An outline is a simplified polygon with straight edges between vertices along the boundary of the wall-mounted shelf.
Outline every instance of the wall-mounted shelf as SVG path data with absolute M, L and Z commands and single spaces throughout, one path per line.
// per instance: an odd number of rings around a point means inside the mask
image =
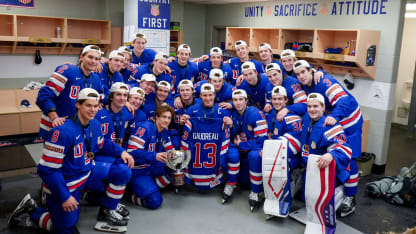
M 74 19 L 68 18 L 21 15 L 5 14 L 0 14 L 0 53 L 21 54 L 33 54 L 38 48 L 42 54 L 79 54 L 82 48 L 87 44 L 94 44 L 98 45 L 104 49 L 107 49 L 111 43 L 111 22 L 103 20 Z
M 307 48 L 311 46 L 311 51 L 295 51 L 299 59 L 305 59 L 315 66 L 320 67 L 331 73 L 344 74 L 349 71 L 355 76 L 367 77 L 375 80 L 375 75 L 377 60 L 377 56 L 374 56 L 373 63 L 368 65 L 367 60 L 368 54 L 368 49 L 373 46 L 378 47 L 380 32 L 373 30 L 351 29 L 317 29 L 267 28 L 228 27 L 226 34 L 226 49 L 230 51 L 234 50 L 234 43 L 238 40 L 245 40 L 248 44 L 250 52 L 258 53 L 258 47 L 261 43 L 265 42 L 270 44 L 274 54 L 279 54 L 288 46 L 296 42 L 301 47 Z M 324 51 L 329 48 L 341 48 L 341 54 L 329 54 Z
M 183 44 L 183 31 L 179 30 L 170 30 L 170 43 L 169 54 L 172 56 L 176 56 L 177 50 L 180 45 Z

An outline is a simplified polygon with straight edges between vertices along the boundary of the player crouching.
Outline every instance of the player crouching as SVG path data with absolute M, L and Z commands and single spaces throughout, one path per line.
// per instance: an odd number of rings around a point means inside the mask
M 86 88 L 80 91 L 76 105 L 77 110 L 76 115 L 66 120 L 63 125 L 53 128 L 45 141 L 42 157 L 38 165 L 38 172 L 44 183 L 45 187 L 48 210 L 38 207 L 29 194 L 25 196 L 9 218 L 8 223 L 12 225 L 37 223 L 43 229 L 57 233 L 78 233 L 75 226 L 78 221 L 80 213 L 79 204 L 82 189 L 97 190 L 94 181 L 108 181 L 104 196 L 100 197 L 99 202 L 101 206 L 99 212 L 95 229 L 102 231 L 115 232 L 127 232 L 127 222 L 115 210 L 124 192 L 125 186 L 124 182 L 129 180 L 131 176 L 131 170 L 123 163 L 126 168 L 114 174 L 101 164 L 93 162 L 94 154 L 100 149 L 111 155 L 120 156 L 124 163 L 128 163 L 130 169 L 134 164 L 132 156 L 114 142 L 105 140 L 102 134 L 98 120 L 94 119 L 99 107 L 99 93 L 91 88 Z M 122 184 L 117 182 L 124 181 Z

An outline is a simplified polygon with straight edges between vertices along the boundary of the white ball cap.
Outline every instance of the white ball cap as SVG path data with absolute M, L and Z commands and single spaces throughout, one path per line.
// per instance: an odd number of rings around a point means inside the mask
M 138 39 L 142 38 L 145 39 L 146 43 L 147 41 L 147 36 L 146 38 L 145 34 L 141 33 L 136 33 L 135 38 L 133 40 L 134 42 L 137 38 Z
M 280 55 L 280 59 L 287 58 L 287 57 L 291 57 L 296 58 L 295 52 L 294 51 L 290 49 L 285 49 L 287 50 L 283 50 Z
M 120 53 L 127 53 L 131 54 L 132 53 L 130 49 L 126 46 L 122 46 L 120 47 L 119 47 L 117 51 Z
M 315 100 L 323 104 L 324 106 L 325 104 L 325 100 L 323 96 L 321 94 L 317 93 L 310 93 L 307 98 L 307 102 Z
M 276 63 L 269 63 L 268 66 L 267 64 L 265 68 L 266 72 L 266 73 L 270 71 L 275 70 L 281 71 L 281 70 L 280 66 Z
M 78 95 L 78 99 L 76 100 L 94 100 L 98 101 L 100 100 L 100 96 L 96 90 L 91 88 L 85 88 L 81 90 Z
M 178 48 L 177 50 L 178 52 L 182 50 L 189 51 L 187 52 L 191 53 L 191 49 L 189 45 L 185 44 L 181 44 Z
M 166 53 L 160 52 L 158 52 L 155 57 L 154 60 L 158 60 L 163 59 L 167 61 L 169 57 Z
M 215 89 L 213 85 L 209 83 L 206 83 L 201 86 L 201 90 L 200 92 L 201 94 L 204 93 L 210 92 L 215 93 Z
M 215 69 L 211 69 L 209 75 L 209 79 L 223 79 L 224 77 L 223 71 L 221 69 L 213 68 Z
M 187 79 L 183 79 L 185 80 L 181 80 L 178 85 L 178 87 L 177 85 L 178 90 L 182 87 L 191 87 L 194 91 L 194 87 L 192 81 Z
M 81 54 L 83 55 L 84 54 L 90 51 L 98 52 L 101 57 L 103 54 L 103 53 L 100 48 L 99 46 L 95 45 L 88 45 L 84 47 Z
M 287 93 L 286 89 L 282 86 L 275 86 L 272 90 L 272 96 L 278 96 L 276 95 L 286 96 L 287 98 Z
M 247 48 L 247 43 L 246 42 L 242 40 L 239 40 L 235 42 L 235 47 L 236 49 L 241 46 L 246 46 Z
M 117 50 L 114 50 L 110 53 L 109 58 L 109 59 L 116 58 L 118 58 L 124 60 L 125 58 L 123 54 Z
M 148 73 L 144 74 L 143 74 L 139 82 L 142 81 L 154 82 L 157 83 L 156 81 L 156 77 L 152 74 Z
M 310 64 L 305 60 L 299 60 L 295 62 L 293 66 L 293 70 L 295 70 L 302 67 L 310 67 Z
M 218 47 L 214 47 L 210 49 L 210 55 L 221 55 L 222 57 L 223 53 L 222 50 Z
M 246 91 L 242 89 L 238 89 L 234 90 L 232 94 L 232 98 L 241 97 L 245 98 L 247 99 L 248 97 Z
M 253 62 L 247 61 L 249 62 L 244 62 L 241 66 L 242 73 L 243 72 L 249 70 L 256 70 L 255 64 Z
M 171 89 L 171 85 L 166 81 L 161 81 L 157 84 L 157 88 L 161 87 L 165 87 L 166 88 L 170 91 Z
M 145 91 L 142 89 L 138 87 L 134 87 L 130 89 L 129 94 L 130 95 L 138 95 L 144 98 L 145 96 Z
M 272 49 L 270 45 L 271 44 L 265 43 L 261 43 L 259 46 L 259 50 L 265 47 L 269 49 L 271 52 Z
M 125 84 L 121 82 L 117 82 L 113 83 L 113 84 L 110 89 L 110 93 L 117 92 L 123 93 L 127 93 L 129 92 L 129 88 L 128 85 Z

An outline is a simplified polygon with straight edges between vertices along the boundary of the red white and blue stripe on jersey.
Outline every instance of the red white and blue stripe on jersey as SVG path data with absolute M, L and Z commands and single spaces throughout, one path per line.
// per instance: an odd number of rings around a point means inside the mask
M 63 158 L 65 157 L 64 151 L 65 147 L 61 145 L 54 144 L 50 142 L 45 142 L 45 143 L 42 156 L 39 162 L 39 164 L 45 166 L 57 169 L 62 167 Z
M 130 152 L 137 149 L 144 149 L 145 141 L 140 137 L 135 135 L 131 135 L 128 142 L 127 152 Z
M 339 122 L 344 129 L 346 129 L 353 126 L 357 123 L 359 122 L 362 117 L 359 105 L 350 115 L 346 117 L 339 121 Z
M 260 137 L 267 136 L 268 129 L 268 125 L 266 120 L 264 119 L 262 120 L 260 120 L 256 121 L 256 127 L 254 129 L 254 137 Z
M 53 91 L 56 96 L 59 96 L 62 91 L 65 87 L 66 81 L 67 83 L 68 78 L 57 72 L 55 72 L 48 78 L 50 79 L 46 82 L 46 86 L 47 86 Z
M 344 90 L 339 84 L 335 83 L 326 90 L 325 94 L 328 98 L 331 105 L 336 105 L 336 104 L 340 99 L 344 97 L 348 97 L 348 95 Z

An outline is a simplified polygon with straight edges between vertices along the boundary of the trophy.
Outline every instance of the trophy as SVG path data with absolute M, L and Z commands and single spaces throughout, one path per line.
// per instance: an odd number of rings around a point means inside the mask
M 176 186 L 181 186 L 185 184 L 185 180 L 183 171 L 181 170 L 184 168 L 189 164 L 191 157 L 191 153 L 188 149 L 188 151 L 173 150 L 173 151 L 168 152 L 167 156 L 166 165 L 173 170 L 174 170 L 173 177 L 173 185 Z

